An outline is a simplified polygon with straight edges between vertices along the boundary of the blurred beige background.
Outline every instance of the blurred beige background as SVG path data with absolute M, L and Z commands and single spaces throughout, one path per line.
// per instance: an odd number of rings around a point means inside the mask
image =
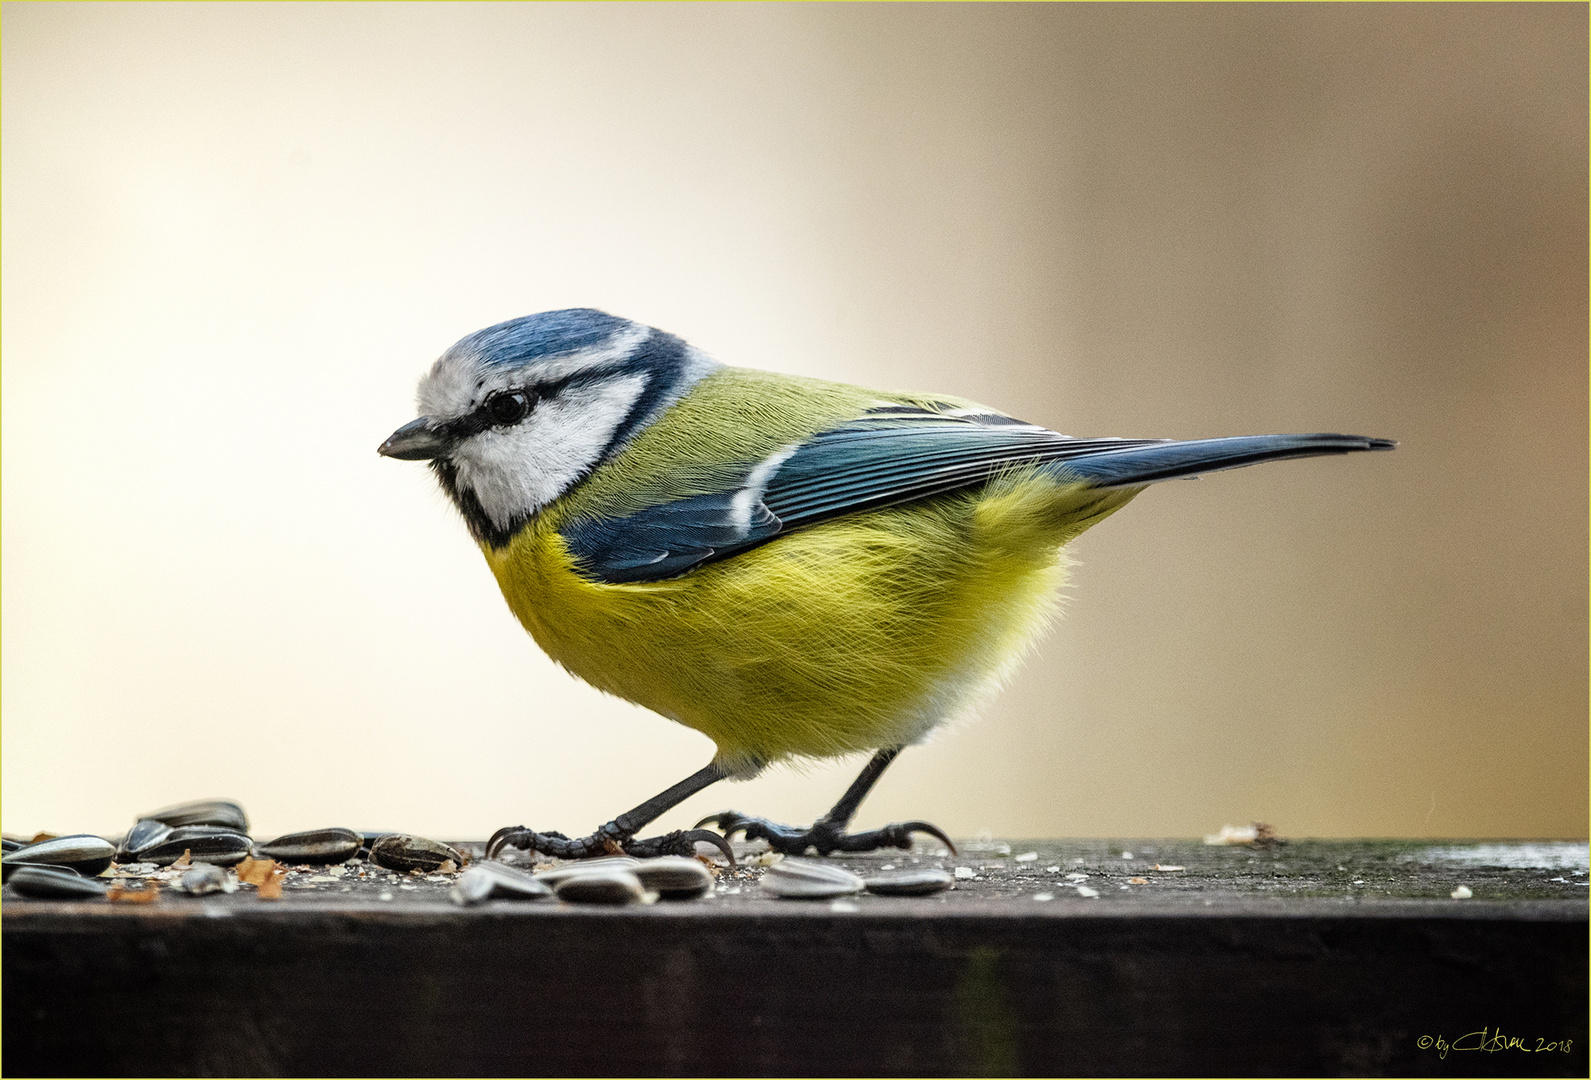
M 242 799 L 261 834 L 337 823 L 476 838 L 512 822 L 582 833 L 700 766 L 712 752 L 705 738 L 575 683 L 543 657 L 510 617 L 478 552 L 422 467 L 376 458 L 375 445 L 412 415 L 415 379 L 451 341 L 485 324 L 546 308 L 595 305 L 678 332 L 728 362 L 871 384 L 961 393 L 1073 434 L 1182 437 L 1327 429 L 1401 438 L 1397 453 L 1276 465 L 1158 487 L 1080 541 L 1067 617 L 983 720 L 906 754 L 863 809 L 862 825 L 921 815 L 960 835 L 1191 835 L 1261 818 L 1288 835 L 1586 836 L 1587 830 L 1587 9 L 1583 6 L 99 5 L 7 3 L 3 9 L 3 817 L 6 831 L 121 830 L 139 810 L 208 793 Z M 829 806 L 860 763 L 847 761 L 708 790 L 660 823 L 673 828 L 726 805 L 804 823 Z

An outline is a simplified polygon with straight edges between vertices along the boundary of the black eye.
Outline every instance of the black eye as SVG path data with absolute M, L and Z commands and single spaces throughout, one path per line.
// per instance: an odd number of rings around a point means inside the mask
M 496 424 L 503 425 L 512 425 L 522 420 L 529 410 L 529 402 L 525 393 L 518 391 L 509 391 L 492 395 L 485 404 L 486 410 Z

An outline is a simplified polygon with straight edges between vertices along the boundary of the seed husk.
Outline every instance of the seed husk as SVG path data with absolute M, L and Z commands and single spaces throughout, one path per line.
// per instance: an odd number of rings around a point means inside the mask
M 106 887 L 101 882 L 84 876 L 69 868 L 49 865 L 24 865 L 16 868 L 8 880 L 9 886 L 18 894 L 29 898 L 69 900 L 103 898 L 106 894 Z
M 248 819 L 242 807 L 235 801 L 220 799 L 194 801 L 170 806 L 142 815 L 141 818 L 158 820 L 173 827 L 205 825 L 223 827 L 246 834 L 248 830 Z
M 249 854 L 252 842 L 248 836 L 225 828 L 206 826 L 187 826 L 174 829 L 168 837 L 158 844 L 138 853 L 139 860 L 165 866 L 175 862 L 183 856 L 184 851 L 189 851 L 193 862 L 229 866 L 239 862 Z
M 0 877 L 8 881 L 15 868 L 24 865 L 47 865 L 68 867 L 88 877 L 96 875 L 110 866 L 116 848 L 101 837 L 89 834 L 75 834 L 34 843 L 14 852 L 6 854 L 0 860 Z
M 232 892 L 237 888 L 228 873 L 219 866 L 209 863 L 199 863 L 182 874 L 178 881 L 178 887 L 191 895 L 204 895 L 220 892 Z
M 632 870 L 640 864 L 641 860 L 628 856 L 620 855 L 570 861 L 554 868 L 536 873 L 536 879 L 554 887 L 560 882 L 570 877 L 580 874 L 613 870 Z
M 267 843 L 255 845 L 255 857 L 267 857 L 286 863 L 297 864 L 301 863 L 320 864 L 345 862 L 357 854 L 363 843 L 362 835 L 346 828 L 327 828 L 279 836 Z
M 951 888 L 955 879 L 949 874 L 937 869 L 920 869 L 873 875 L 862 879 L 867 891 L 878 895 L 895 896 L 916 896 L 931 895 Z
M 139 820 L 121 840 L 116 853 L 117 862 L 138 861 L 141 851 L 155 846 L 167 838 L 173 832 L 173 827 L 157 819 L 145 818 Z
M 636 875 L 628 869 L 613 868 L 591 870 L 570 875 L 557 882 L 553 890 L 558 899 L 574 903 L 620 905 L 648 902 L 657 895 L 648 892 Z
M 787 858 L 769 869 L 761 880 L 762 887 L 782 898 L 797 899 L 826 899 L 853 894 L 862 890 L 864 883 L 860 877 L 839 867 L 806 859 Z
M 629 870 L 642 882 L 645 888 L 657 892 L 663 899 L 688 899 L 703 895 L 712 887 L 713 875 L 699 859 L 680 856 L 662 856 L 641 861 Z
M 493 899 L 518 900 L 531 900 L 553 896 L 553 890 L 544 882 L 525 872 L 494 861 L 483 861 L 474 864 L 459 877 L 452 887 L 450 895 L 455 903 L 470 905 Z
M 418 870 L 428 873 L 441 869 L 444 863 L 450 861 L 457 867 L 468 861 L 464 855 L 445 843 L 409 834 L 396 833 L 383 836 L 370 846 L 370 860 L 376 864 L 391 870 L 404 871 Z

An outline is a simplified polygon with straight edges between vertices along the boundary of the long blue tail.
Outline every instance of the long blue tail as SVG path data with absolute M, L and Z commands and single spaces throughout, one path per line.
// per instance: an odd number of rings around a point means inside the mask
M 1117 448 L 1104 447 L 1099 450 L 1054 462 L 1055 471 L 1086 480 L 1099 487 L 1138 486 L 1274 460 L 1369 451 L 1391 450 L 1398 444 L 1393 440 L 1336 434 L 1284 434 L 1131 444 Z

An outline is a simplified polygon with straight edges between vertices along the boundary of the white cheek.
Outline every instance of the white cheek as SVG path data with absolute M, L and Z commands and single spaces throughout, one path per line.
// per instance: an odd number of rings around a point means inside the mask
M 453 454 L 459 485 L 472 491 L 495 526 L 507 529 L 514 520 L 552 502 L 593 468 L 646 386 L 646 376 L 638 374 L 567 389 L 555 398 L 540 403 L 526 420 L 512 428 L 488 430 L 465 441 Z

